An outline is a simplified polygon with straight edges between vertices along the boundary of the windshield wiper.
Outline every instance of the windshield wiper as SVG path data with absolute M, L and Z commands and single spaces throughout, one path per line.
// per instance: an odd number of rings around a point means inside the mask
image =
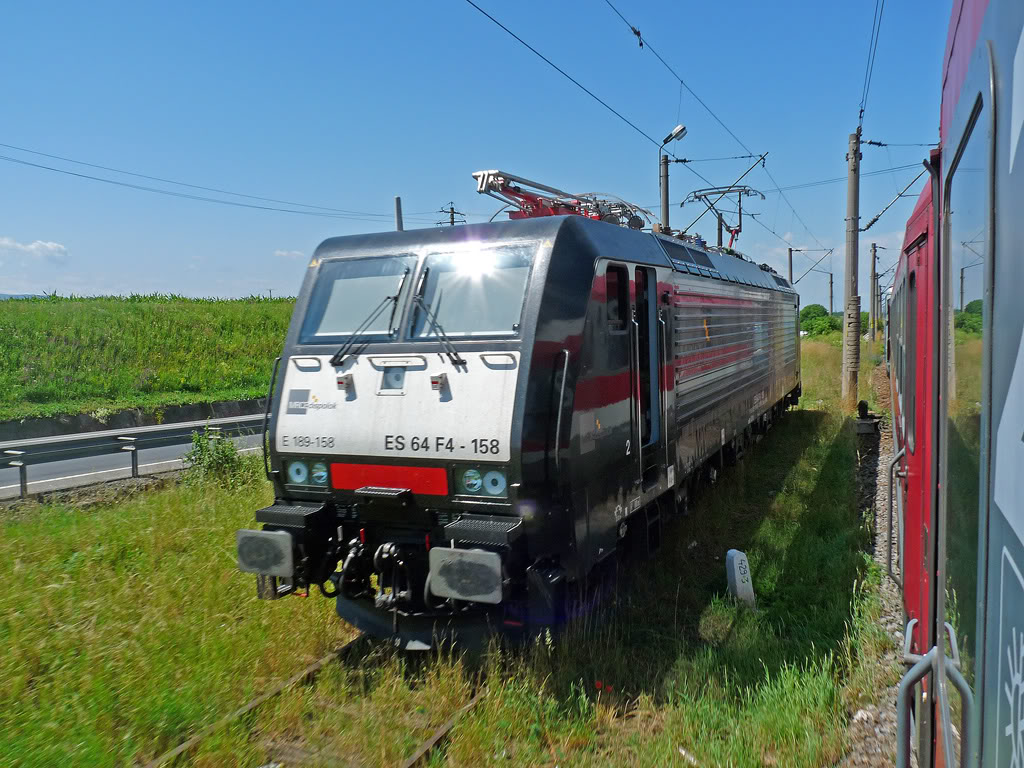
M 440 341 L 445 352 L 454 366 L 462 365 L 466 365 L 466 361 L 461 357 L 441 325 L 434 313 L 425 302 L 421 294 L 418 291 L 414 298 L 415 305 L 422 309 L 433 330 Z
M 393 335 L 394 319 L 405 282 L 411 270 L 406 267 L 399 284 L 396 293 L 392 296 L 386 296 L 370 313 L 351 335 L 349 339 L 335 354 L 330 361 L 331 366 L 340 366 L 346 357 L 355 346 L 360 338 L 366 334 L 369 328 L 386 308 L 389 303 L 393 304 L 388 324 L 388 336 Z

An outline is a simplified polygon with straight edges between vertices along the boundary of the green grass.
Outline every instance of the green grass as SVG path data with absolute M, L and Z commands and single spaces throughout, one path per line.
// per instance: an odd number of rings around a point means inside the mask
M 281 352 L 294 300 L 253 297 L 238 300 L 192 299 L 177 296 L 155 295 L 126 297 L 17 299 L 0 302 L 0 420 L 94 412 L 107 413 L 124 408 L 158 409 L 162 406 L 259 397 L 266 394 L 272 361 Z
M 680 748 L 706 766 L 824 766 L 842 757 L 848 715 L 890 679 L 870 664 L 889 641 L 877 624 L 879 573 L 865 554 L 869 529 L 855 507 L 853 426 L 838 412 L 838 350 L 825 343 L 803 342 L 804 407 L 790 413 L 682 517 L 668 524 L 662 550 L 650 562 L 624 564 L 602 608 L 526 649 L 493 648 L 481 661 L 472 663 L 451 654 L 408 656 L 380 646 L 350 663 L 330 666 L 313 685 L 300 686 L 205 742 L 187 761 L 202 766 L 254 766 L 267 761 L 281 745 L 297 744 L 329 764 L 342 755 L 350 764 L 393 765 L 479 689 L 480 704 L 457 723 L 445 747 L 432 756 L 430 765 L 684 765 Z M 99 509 L 36 507 L 0 521 L 0 751 L 17 765 L 120 764 L 152 757 L 335 646 L 353 632 L 334 618 L 332 603 L 317 597 L 256 602 L 252 577 L 235 572 L 232 536 L 271 495 L 263 480 L 231 492 L 207 478 Z M 759 601 L 755 612 L 728 598 L 723 557 L 731 546 L 747 551 Z
M 236 572 L 232 530 L 252 523 L 252 511 L 270 501 L 269 487 L 263 482 L 229 492 L 211 481 L 153 492 L 116 505 L 86 510 L 54 506 L 34 508 L 0 518 L 0 577 L 7 586 L 0 592 L 0 756 L 22 766 L 127 764 L 132 758 L 148 758 L 174 745 L 196 725 L 209 722 L 275 681 L 295 672 L 353 632 L 336 621 L 328 601 L 292 599 L 271 605 L 256 602 L 253 581 Z

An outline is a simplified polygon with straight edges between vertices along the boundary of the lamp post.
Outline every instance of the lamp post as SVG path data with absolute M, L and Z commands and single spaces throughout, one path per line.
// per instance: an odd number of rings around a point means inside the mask
M 664 232 L 669 232 L 669 196 L 668 169 L 669 157 L 663 154 L 664 146 L 673 141 L 682 139 L 688 131 L 684 125 L 679 124 L 665 138 L 659 147 L 658 153 L 659 157 L 661 203 L 661 227 Z

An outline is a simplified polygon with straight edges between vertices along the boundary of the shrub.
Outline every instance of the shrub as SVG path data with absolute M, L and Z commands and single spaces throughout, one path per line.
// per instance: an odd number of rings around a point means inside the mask
M 954 327 L 968 333 L 981 334 L 983 327 L 983 319 L 980 313 L 976 314 L 969 309 L 962 312 L 955 313 L 954 322 Z
M 823 305 L 819 304 L 809 304 L 800 311 L 800 320 L 802 325 L 815 318 L 827 316 L 827 312 Z
M 813 317 L 809 322 L 802 323 L 802 330 L 805 330 L 809 336 L 819 336 L 834 331 L 839 331 L 842 327 L 841 321 L 837 316 L 825 316 Z
M 258 465 L 253 457 L 244 457 L 238 451 L 234 442 L 230 439 L 210 430 L 208 426 L 201 432 L 193 432 L 191 450 L 183 457 L 188 467 L 188 475 L 190 479 L 212 480 L 225 488 L 234 489 L 253 482 L 258 476 Z

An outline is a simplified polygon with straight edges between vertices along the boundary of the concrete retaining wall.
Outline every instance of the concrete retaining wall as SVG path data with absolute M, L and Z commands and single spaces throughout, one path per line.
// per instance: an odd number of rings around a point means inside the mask
M 90 414 L 83 414 L 0 422 L 0 442 L 46 437 L 85 432 L 146 426 L 165 423 L 183 422 L 225 417 L 263 414 L 266 403 L 265 397 L 251 400 L 222 401 L 210 403 L 168 406 L 158 409 L 128 409 L 112 413 L 101 420 Z

